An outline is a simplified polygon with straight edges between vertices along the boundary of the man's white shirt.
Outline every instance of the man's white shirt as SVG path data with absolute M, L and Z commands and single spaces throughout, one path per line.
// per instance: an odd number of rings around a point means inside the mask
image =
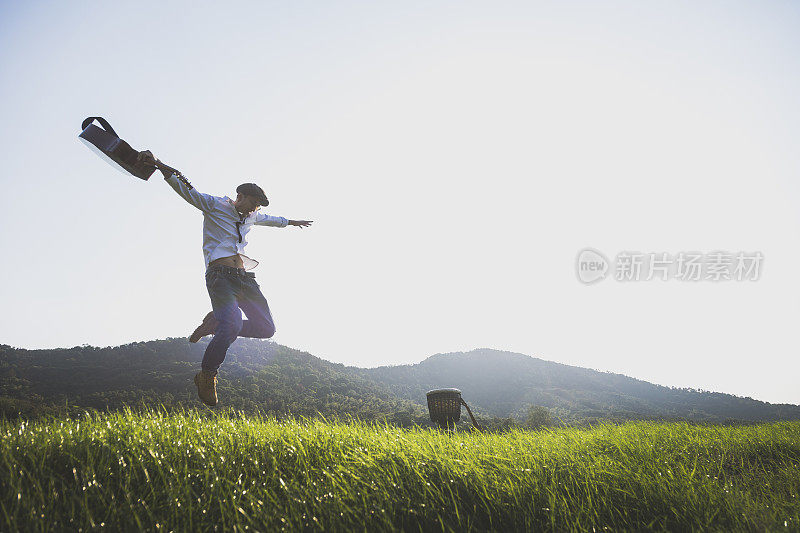
M 228 197 L 218 197 L 198 192 L 188 181 L 185 177 L 177 173 L 173 173 L 170 177 L 164 179 L 176 192 L 189 203 L 203 212 L 204 217 L 203 230 L 203 251 L 206 268 L 213 261 L 220 258 L 237 255 L 241 256 L 246 270 L 250 270 L 259 265 L 257 261 L 246 256 L 243 252 L 247 243 L 246 236 L 252 225 L 283 227 L 288 226 L 288 218 L 263 214 L 257 210 L 244 217 L 238 213 L 232 200 Z

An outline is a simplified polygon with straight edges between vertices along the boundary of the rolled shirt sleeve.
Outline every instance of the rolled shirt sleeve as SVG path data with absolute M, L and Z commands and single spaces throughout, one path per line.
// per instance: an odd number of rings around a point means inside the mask
M 198 192 L 185 177 L 176 173 L 174 173 L 169 177 L 164 180 L 183 198 L 190 204 L 204 212 L 208 212 L 213 208 L 216 198 L 210 195 Z
M 278 216 L 273 216 L 260 213 L 256 213 L 256 218 L 254 222 L 255 225 L 267 226 L 280 227 L 286 227 L 288 224 L 288 219 Z

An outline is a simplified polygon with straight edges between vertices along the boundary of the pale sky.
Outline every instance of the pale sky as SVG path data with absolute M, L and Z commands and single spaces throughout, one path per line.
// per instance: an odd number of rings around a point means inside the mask
M 0 141 L 1 179 L 0 343 L 26 348 L 101 346 L 188 335 L 210 309 L 201 247 L 203 215 L 178 197 L 157 173 L 147 182 L 117 173 L 79 142 L 80 124 L 86 116 L 104 115 L 126 141 L 181 169 L 199 191 L 223 197 L 247 180 L 261 184 L 272 202 L 266 213 L 315 221 L 311 229 L 255 227 L 247 254 L 262 262 L 255 272 L 277 322 L 275 341 L 336 362 L 361 366 L 414 363 L 436 353 L 485 347 L 515 351 L 557 362 L 615 372 L 661 384 L 718 391 L 769 401 L 800 404 L 798 341 L 800 318 L 800 191 L 796 145 L 800 132 L 799 6 L 792 2 L 184 2 L 168 2 L 5 2 L 0 5 Z M 576 255 L 588 246 L 613 258 L 618 252 L 762 252 L 761 279 L 741 282 L 614 281 L 583 285 L 575 274 Z

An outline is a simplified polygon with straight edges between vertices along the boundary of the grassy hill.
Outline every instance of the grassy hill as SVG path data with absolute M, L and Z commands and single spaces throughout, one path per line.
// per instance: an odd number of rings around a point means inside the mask
M 269 418 L 218 415 L 207 410 L 166 415 L 158 412 L 105 414 L 31 422 L 0 422 L 0 530 L 212 531 L 309 531 L 460 531 L 479 530 L 502 531 L 800 531 L 800 422 L 740 427 L 702 427 L 683 423 L 663 424 L 645 422 L 601 426 L 588 430 L 513 431 L 505 434 L 458 433 L 451 435 L 424 429 L 408 430 L 381 424 L 279 421 Z
M 531 404 L 548 408 L 554 419 L 569 423 L 591 423 L 603 420 L 663 419 L 707 422 L 800 420 L 800 406 L 772 404 L 725 394 L 664 387 L 623 376 L 560 364 L 515 353 L 484 349 L 463 353 L 437 354 L 417 364 L 367 369 L 343 366 L 269 341 L 239 339 L 232 345 L 221 371 L 219 388 L 222 406 L 275 416 L 322 416 L 368 420 L 386 419 L 402 426 L 427 423 L 425 392 L 434 388 L 457 387 L 482 421 L 512 418 L 521 422 Z M 0 415 L 30 417 L 48 413 L 78 412 L 86 408 L 102 410 L 139 405 L 162 405 L 177 408 L 198 403 L 192 379 L 198 368 L 206 343 L 190 344 L 184 339 L 167 339 L 107 348 L 83 347 L 49 350 L 26 350 L 0 345 Z

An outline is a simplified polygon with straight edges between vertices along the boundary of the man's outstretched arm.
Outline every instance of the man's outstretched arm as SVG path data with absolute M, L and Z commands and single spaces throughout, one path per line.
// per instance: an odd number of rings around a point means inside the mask
M 288 225 L 303 227 L 307 227 L 311 225 L 313 221 L 297 220 L 290 220 L 283 217 L 267 215 L 262 213 L 257 213 L 255 222 L 253 224 L 265 226 L 284 227 Z
M 163 163 L 152 155 L 153 154 L 148 150 L 139 153 L 139 160 L 149 164 L 155 165 L 163 175 L 166 182 L 183 198 L 190 204 L 203 211 L 209 211 L 213 207 L 215 200 L 213 196 L 198 192 L 179 171 Z

